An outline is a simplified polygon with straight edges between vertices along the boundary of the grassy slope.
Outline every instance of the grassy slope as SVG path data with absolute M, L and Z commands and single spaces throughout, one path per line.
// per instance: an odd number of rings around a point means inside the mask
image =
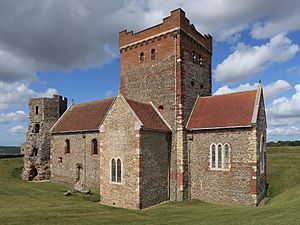
M 22 159 L 4 159 L 0 160 L 0 224 L 102 224 L 290 224 L 300 224 L 300 147 L 286 147 L 284 148 L 273 148 L 268 150 L 268 179 L 270 183 L 270 199 L 264 207 L 238 207 L 217 205 L 194 200 L 174 203 L 169 203 L 158 206 L 142 211 L 137 211 L 113 208 L 100 205 L 98 202 L 92 202 L 100 197 L 96 194 L 87 198 L 85 195 L 77 195 L 69 197 L 64 197 L 63 192 L 71 188 L 66 184 L 22 182 L 18 178 L 22 164 Z

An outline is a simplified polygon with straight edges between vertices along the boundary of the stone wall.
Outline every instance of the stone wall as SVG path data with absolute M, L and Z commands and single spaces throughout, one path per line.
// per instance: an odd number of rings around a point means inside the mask
M 256 205 L 256 190 L 252 189 L 253 179 L 254 176 L 257 169 L 256 148 L 256 129 L 252 128 L 244 128 L 242 129 L 229 129 L 219 130 L 195 131 L 189 134 L 189 142 L 188 144 L 190 152 L 190 197 L 193 199 L 198 199 L 206 201 L 226 204 L 247 205 Z M 213 143 L 217 144 L 219 143 L 223 144 L 227 143 L 231 146 L 230 159 L 230 171 L 214 170 L 210 170 L 210 145 Z
M 165 201 L 169 200 L 169 170 L 170 160 L 171 134 L 164 133 L 152 131 L 147 131 L 141 130 L 140 149 L 140 160 L 141 164 L 140 181 L 140 194 L 141 208 L 145 208 Z
M 139 144 L 140 134 L 140 125 L 134 115 L 130 110 L 125 100 L 118 96 L 108 113 L 101 127 L 100 135 L 101 139 L 100 158 L 100 188 L 101 202 L 107 205 L 125 208 L 136 209 L 140 209 L 139 188 L 140 159 L 139 154 L 140 148 Z M 113 158 L 122 160 L 122 178 L 121 183 L 117 183 L 111 182 L 111 161 Z
M 256 189 L 257 195 L 257 204 L 259 204 L 266 196 L 266 189 L 267 179 L 266 175 L 267 171 L 266 164 L 266 155 L 267 157 L 266 150 L 266 122 L 265 109 L 263 96 L 261 96 L 258 113 L 257 124 L 256 131 L 257 131 L 256 135 L 257 141 L 256 147 L 257 145 L 257 169 L 256 173 L 257 181 L 257 185 Z M 260 172 L 260 152 L 261 138 L 263 135 L 263 140 L 264 158 L 265 162 L 264 163 L 265 167 L 263 173 Z
M 50 129 L 59 118 L 66 109 L 67 107 L 67 99 L 62 97 L 55 94 L 53 98 L 39 98 L 31 99 L 29 103 L 30 112 L 29 117 L 30 117 L 30 121 L 28 125 L 28 130 L 26 138 L 26 142 L 21 146 L 21 150 L 24 154 L 24 166 L 22 175 L 22 179 L 27 180 L 42 180 L 50 178 L 50 167 L 49 163 L 50 157 Z M 37 133 L 36 126 L 40 126 Z
M 85 183 L 87 187 L 99 187 L 99 174 L 100 168 L 99 160 L 100 140 L 100 136 L 99 132 L 89 132 L 91 133 L 86 133 L 52 134 L 51 143 L 51 180 L 58 182 L 64 182 L 74 184 L 79 180 L 81 180 Z M 98 154 L 93 154 L 92 147 L 92 140 L 97 138 L 98 146 Z M 65 154 L 65 141 L 68 139 L 70 142 L 70 154 Z M 81 165 L 81 169 L 77 169 L 79 164 Z

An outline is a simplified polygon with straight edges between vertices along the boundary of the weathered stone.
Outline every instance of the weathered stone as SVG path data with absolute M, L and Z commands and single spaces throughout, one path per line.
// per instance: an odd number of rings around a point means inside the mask
M 28 126 L 28 130 L 26 138 L 26 142 L 21 146 L 21 150 L 24 154 L 24 166 L 22 174 L 22 179 L 27 180 L 44 180 L 50 178 L 50 142 L 51 136 L 49 132 L 51 128 L 67 108 L 67 99 L 57 95 L 52 98 L 41 98 L 31 99 L 29 103 L 30 113 L 30 122 Z

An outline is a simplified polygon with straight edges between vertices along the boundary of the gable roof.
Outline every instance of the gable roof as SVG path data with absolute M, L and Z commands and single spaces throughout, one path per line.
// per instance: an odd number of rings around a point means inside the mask
M 91 131 L 98 130 L 106 114 L 113 102 L 115 98 L 108 98 L 106 99 L 98 100 L 90 102 L 79 104 L 75 104 L 71 106 L 51 129 L 51 133 L 66 133 L 70 132 Z
M 191 115 L 187 125 L 187 129 L 191 130 L 212 129 L 224 128 L 243 127 L 251 127 L 253 122 L 254 113 L 256 113 L 254 110 L 257 104 L 257 93 L 261 93 L 256 90 L 252 91 L 235 93 L 220 95 L 204 97 L 198 97 Z
M 169 127 L 159 114 L 155 109 L 150 103 L 144 103 L 129 99 L 125 98 L 125 99 L 138 118 L 142 124 L 144 129 L 159 130 L 157 131 L 169 132 L 171 131 Z

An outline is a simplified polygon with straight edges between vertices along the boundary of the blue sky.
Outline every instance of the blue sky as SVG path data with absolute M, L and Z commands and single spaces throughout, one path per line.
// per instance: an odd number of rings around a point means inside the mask
M 201 33 L 210 33 L 213 37 L 213 93 L 218 94 L 255 89 L 259 78 L 263 81 L 268 121 L 268 140 L 291 140 L 300 139 L 300 2 L 296 0 L 283 1 L 271 0 L 236 1 L 230 0 L 225 1 L 213 0 L 188 1 L 176 0 L 167 2 L 159 0 L 148 1 L 128 0 L 105 1 L 55 0 L 29 0 L 25 3 L 15 0 L 5 0 L 0 2 L 0 145 L 18 145 L 24 141 L 28 120 L 28 100 L 33 97 L 49 97 L 57 93 L 72 99 L 77 103 L 84 102 L 116 95 L 119 85 L 119 73 L 118 32 L 124 29 L 138 31 L 161 22 L 163 18 L 169 15 L 171 10 L 181 7 L 185 10 L 186 15 Z

